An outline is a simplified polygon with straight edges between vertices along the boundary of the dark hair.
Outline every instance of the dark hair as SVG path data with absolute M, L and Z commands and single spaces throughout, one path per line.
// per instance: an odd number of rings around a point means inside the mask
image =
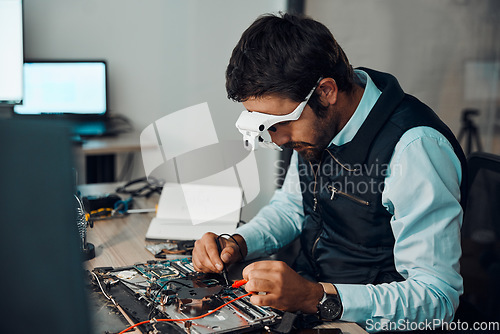
M 259 97 L 270 94 L 274 94 L 297 101 L 302 101 L 312 88 L 320 77 L 330 77 L 335 80 L 340 91 L 351 92 L 353 85 L 353 70 L 345 54 L 334 38 L 331 32 L 322 24 L 309 18 L 295 15 L 281 13 L 278 15 L 268 14 L 258 17 L 250 27 L 246 29 L 232 53 L 226 72 L 226 86 L 228 98 L 240 102 L 244 101 L 251 97 Z M 310 100 L 310 106 L 316 111 L 321 108 L 315 93 Z

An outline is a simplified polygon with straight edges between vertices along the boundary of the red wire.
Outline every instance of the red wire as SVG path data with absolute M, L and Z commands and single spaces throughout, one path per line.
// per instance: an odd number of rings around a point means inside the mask
M 248 293 L 243 295 L 234 299 L 233 299 L 226 303 L 205 314 L 196 317 L 183 319 L 160 319 L 144 321 L 138 323 L 133 325 L 118 333 L 119 334 L 123 334 L 132 329 L 138 326 L 149 323 L 154 322 L 181 322 L 195 320 L 202 318 L 214 313 L 215 312 L 227 305 L 235 301 L 250 295 L 253 293 L 251 292 Z

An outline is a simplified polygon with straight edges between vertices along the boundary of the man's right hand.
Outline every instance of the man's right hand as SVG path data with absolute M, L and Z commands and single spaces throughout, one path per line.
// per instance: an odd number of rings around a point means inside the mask
M 236 244 L 231 238 L 219 238 L 219 242 L 222 250 L 219 256 L 217 241 L 218 236 L 214 233 L 208 232 L 203 235 L 201 239 L 197 240 L 194 245 L 192 261 L 194 267 L 196 271 L 208 273 L 211 272 L 220 273 L 223 269 L 223 263 L 227 265 L 243 260 L 242 256 L 246 256 L 247 249 L 245 240 L 239 234 L 233 235 L 237 242 Z

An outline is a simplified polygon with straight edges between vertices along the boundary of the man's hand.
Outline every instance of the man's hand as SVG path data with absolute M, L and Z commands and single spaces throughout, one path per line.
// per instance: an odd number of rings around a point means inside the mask
M 286 263 L 279 261 L 260 261 L 248 265 L 243 271 L 243 278 L 248 281 L 244 288 L 249 292 L 256 292 L 260 293 L 252 295 L 250 299 L 253 304 L 261 306 L 270 306 L 277 309 L 290 312 L 301 311 L 305 313 L 316 313 L 318 304 L 323 296 L 323 289 L 321 285 L 307 280 L 290 268 Z
M 214 233 L 208 232 L 203 235 L 201 239 L 197 240 L 194 247 L 193 252 L 192 262 L 195 269 L 200 272 L 215 272 L 220 273 L 223 269 L 223 261 L 226 265 L 234 263 L 243 259 L 241 255 L 246 256 L 246 243 L 240 235 L 233 235 L 238 244 L 237 244 L 231 239 L 219 238 L 219 242 L 222 250 L 220 256 L 217 245 L 217 240 L 218 236 Z

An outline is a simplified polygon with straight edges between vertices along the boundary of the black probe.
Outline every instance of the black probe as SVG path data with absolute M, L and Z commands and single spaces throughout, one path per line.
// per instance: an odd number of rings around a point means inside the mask
M 230 285 L 229 282 L 227 275 L 227 272 L 225 264 L 221 259 L 223 266 L 222 274 L 223 276 L 227 287 L 228 286 Z M 222 250 L 222 248 L 220 244 L 219 238 L 217 238 L 216 241 L 217 246 L 219 255 L 220 257 Z

